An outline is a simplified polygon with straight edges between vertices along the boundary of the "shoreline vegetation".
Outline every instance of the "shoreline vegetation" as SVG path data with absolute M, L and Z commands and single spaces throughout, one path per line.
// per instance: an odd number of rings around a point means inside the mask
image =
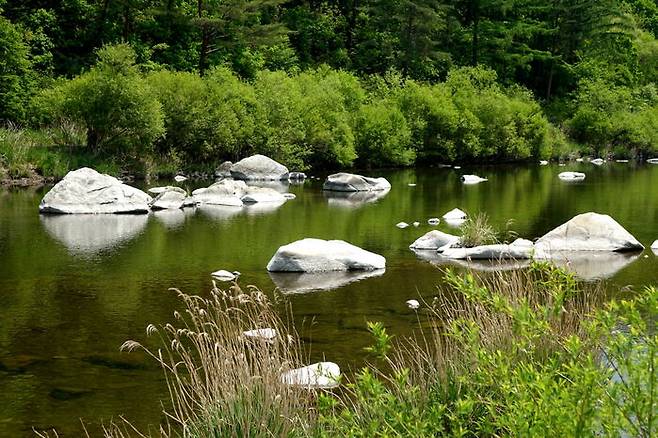
M 280 0 L 175 1 L 137 0 L 116 3 L 82 0 L 73 3 L 0 0 L 0 45 L 4 57 L 0 66 L 0 182 L 28 184 L 61 179 L 67 171 L 86 166 L 115 176 L 146 178 L 194 172 L 212 177 L 220 163 L 262 153 L 297 171 L 423 166 L 457 163 L 493 163 L 588 156 L 620 159 L 649 158 L 658 151 L 658 5 L 647 0 L 586 0 L 547 2 L 536 0 L 521 2 L 455 0 L 394 2 L 386 0 L 307 2 L 284 2 Z
M 172 399 L 164 407 L 167 421 L 148 432 L 138 432 L 127 417 L 104 426 L 105 437 L 150 436 L 252 436 L 324 437 L 419 436 L 623 436 L 652 437 L 658 432 L 658 388 L 655 368 L 658 351 L 658 290 L 651 287 L 633 293 L 628 300 L 605 302 L 601 284 L 581 282 L 567 272 L 546 263 L 534 263 L 527 269 L 487 273 L 442 271 L 446 285 L 433 299 L 413 308 L 419 327 L 414 337 L 394 338 L 381 323 L 367 323 L 374 342 L 365 352 L 367 364 L 348 379 L 343 376 L 339 390 L 318 390 L 286 384 L 281 374 L 304 363 L 304 345 L 285 318 L 278 316 L 276 303 L 255 288 L 242 289 L 236 284 L 224 291 L 214 287 L 208 296 L 188 295 L 176 290 L 184 306 L 171 324 L 147 327 L 146 335 L 155 341 L 126 341 L 123 351 L 143 350 L 163 367 Z M 243 331 L 266 327 L 276 331 L 277 337 L 253 338 L 242 336 Z

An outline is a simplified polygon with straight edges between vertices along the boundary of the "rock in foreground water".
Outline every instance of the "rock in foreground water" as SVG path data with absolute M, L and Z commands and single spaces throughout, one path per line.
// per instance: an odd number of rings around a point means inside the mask
M 323 190 L 347 192 L 366 191 L 379 191 L 391 189 L 390 183 L 383 177 L 377 178 L 366 177 L 361 175 L 346 173 L 337 173 L 329 176 L 327 178 L 323 185 Z
M 447 245 L 454 244 L 460 241 L 460 237 L 439 231 L 440 230 L 432 230 L 419 238 L 410 245 L 410 249 L 429 250 L 437 250 Z
M 321 362 L 296 369 L 291 370 L 281 374 L 281 381 L 286 384 L 294 386 L 299 386 L 309 388 L 326 389 L 338 387 L 341 374 L 339 366 L 332 362 Z
M 67 214 L 131 213 L 148 213 L 152 197 L 140 190 L 125 184 L 113 177 L 86 167 L 70 172 L 45 195 L 39 206 L 39 212 L 44 213 Z
M 179 209 L 183 207 L 187 197 L 187 193 L 185 190 L 178 187 L 169 186 L 164 188 L 165 190 L 163 191 L 154 198 L 151 204 L 151 208 L 154 210 L 175 209 Z
M 537 258 L 549 258 L 552 251 L 629 251 L 645 249 L 642 244 L 610 216 L 596 213 L 591 212 L 578 215 L 540 238 L 535 244 Z
M 289 172 L 288 168 L 266 156 L 258 154 L 244 159 L 232 165 L 230 169 L 230 173 L 233 178 L 240 180 L 288 180 Z
M 386 260 L 383 256 L 373 253 L 341 240 L 326 240 L 311 238 L 306 238 L 280 247 L 269 262 L 266 269 L 271 272 L 313 272 L 385 269 Z

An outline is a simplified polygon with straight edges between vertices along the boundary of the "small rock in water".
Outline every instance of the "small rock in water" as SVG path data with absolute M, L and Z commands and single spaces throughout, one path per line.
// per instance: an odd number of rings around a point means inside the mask
M 656 240 L 652 243 L 651 248 L 652 249 L 658 249 L 658 240 Z
M 400 222 L 396 224 L 396 227 L 403 229 L 409 227 L 409 224 L 405 222 Z
M 455 166 L 452 168 L 457 169 L 461 169 L 461 166 Z
M 420 224 L 420 222 L 416 221 L 417 222 L 413 222 L 413 226 L 416 227 L 418 227 Z
M 268 342 L 272 343 L 278 335 L 277 331 L 272 328 L 264 328 L 260 329 L 257 329 L 245 331 L 243 332 L 243 336 L 247 338 L 262 340 Z
M 427 221 L 429 225 L 431 225 L 435 226 L 439 224 L 440 223 L 440 219 L 438 218 L 431 218 Z
M 584 180 L 586 176 L 584 173 L 578 172 L 563 172 L 558 175 L 559 179 L 567 181 L 569 181 Z
M 567 165 L 564 163 L 559 163 L 558 166 L 560 167 L 564 167 Z
M 461 179 L 464 184 L 478 184 L 478 183 L 487 181 L 487 179 L 485 178 L 480 177 L 476 175 L 463 175 L 462 174 Z
M 540 160 L 539 164 L 543 166 L 546 165 L 547 165 L 550 163 L 546 160 Z
M 211 276 L 215 279 L 219 281 L 226 281 L 226 282 L 235 280 L 239 277 L 240 273 L 241 272 L 235 271 L 231 272 L 226 270 L 219 270 L 212 273 L 211 272 Z
M 409 183 L 408 186 L 410 187 L 414 187 L 418 184 L 414 183 Z
M 285 193 L 284 192 L 283 197 L 288 200 L 292 200 L 296 198 L 296 195 L 292 193 Z
M 175 181 L 178 182 L 182 182 L 187 180 L 188 178 L 184 176 L 180 175 L 176 175 L 174 178 Z
M 598 166 L 602 165 L 605 161 L 604 160 L 600 158 L 597 158 L 590 161 L 590 162 Z
M 420 307 L 420 303 L 416 300 L 415 299 L 411 299 L 406 301 L 407 306 L 411 309 L 415 310 L 419 308 Z
M 582 158 L 578 158 L 574 161 L 578 162 L 582 162 L 585 160 Z
M 630 161 L 626 159 L 617 159 L 619 160 L 614 160 L 618 163 L 627 163 Z
M 281 381 L 285 384 L 293 386 L 299 386 L 311 389 L 327 389 L 339 386 L 339 381 L 341 374 L 339 366 L 332 362 L 320 362 L 311 365 L 296 369 L 291 370 L 286 372 L 281 375 Z
M 448 212 L 443 215 L 443 218 L 447 220 L 461 219 L 465 219 L 467 218 L 467 214 L 463 211 L 457 208 L 454 208 Z
M 650 158 L 652 159 L 647 159 L 647 162 L 651 164 L 658 164 L 658 158 Z

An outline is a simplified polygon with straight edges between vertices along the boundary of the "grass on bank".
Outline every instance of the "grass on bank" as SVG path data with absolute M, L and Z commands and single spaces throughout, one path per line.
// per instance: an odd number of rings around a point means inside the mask
M 378 356 L 337 392 L 317 392 L 283 386 L 279 378 L 281 371 L 301 364 L 303 344 L 287 338 L 286 324 L 277 316 L 272 302 L 257 290 L 213 290 L 208 298 L 179 294 L 186 307 L 173 323 L 160 328 L 149 326 L 147 333 L 161 337 L 159 350 L 147 350 L 163 367 L 171 393 L 168 427 L 151 436 L 215 437 L 224 436 L 352 437 L 501 436 L 625 436 L 650 437 L 658 434 L 658 385 L 656 370 L 658 347 L 658 289 L 648 287 L 631 299 L 605 303 L 601 285 L 578 282 L 573 275 L 542 262 L 523 270 L 491 273 L 444 271 L 446 286 L 417 312 L 421 330 L 413 338 L 392 338 L 381 324 L 368 325 L 375 338 L 371 352 Z M 274 344 L 246 342 L 240 335 L 243 330 L 266 326 L 278 329 L 282 335 Z M 126 424 L 107 427 L 106 437 L 133 436 L 137 433 Z M 131 341 L 123 345 L 129 349 L 145 347 Z

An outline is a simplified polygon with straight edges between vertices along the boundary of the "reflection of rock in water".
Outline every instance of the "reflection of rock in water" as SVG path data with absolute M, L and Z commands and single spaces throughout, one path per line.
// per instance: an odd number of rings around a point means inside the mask
M 332 290 L 346 285 L 350 283 L 373 277 L 381 276 L 385 273 L 385 269 L 371 271 L 337 271 L 314 273 L 282 273 L 268 272 L 276 286 L 284 293 L 300 293 L 323 290 Z
M 185 223 L 186 217 L 190 216 L 194 213 L 194 209 L 189 208 L 185 209 L 172 209 L 153 211 L 153 216 L 167 228 L 173 229 L 181 227 Z
M 235 216 L 239 215 L 243 210 L 243 206 L 228 206 L 218 205 L 202 204 L 197 207 L 197 210 L 211 219 L 221 221 L 228 220 Z
M 249 204 L 244 207 L 246 214 L 251 216 L 255 215 L 259 215 L 271 213 L 275 211 L 287 202 L 285 200 L 280 202 L 260 202 L 252 204 Z
M 573 251 L 574 252 L 551 253 L 551 258 L 547 260 L 552 262 L 557 266 L 562 267 L 572 272 L 583 280 L 590 281 L 610 278 L 641 256 L 639 252 L 633 253 L 603 252 L 595 251 L 583 251 L 579 252 Z
M 437 266 L 452 266 L 472 269 L 476 271 L 489 272 L 512 270 L 521 269 L 530 265 L 531 260 L 512 260 L 508 259 L 500 260 L 467 260 L 451 259 L 443 256 L 435 250 L 412 250 L 418 258 L 429 262 Z
M 289 180 L 275 181 L 249 180 L 244 182 L 249 186 L 270 188 L 275 190 L 280 193 L 287 193 L 289 188 Z
M 551 259 L 541 260 L 553 263 L 557 266 L 567 269 L 583 280 L 590 281 L 610 278 L 627 266 L 639 257 L 639 253 L 627 253 L 586 251 L 574 252 L 551 253 Z M 498 271 L 520 269 L 528 266 L 532 262 L 528 260 L 453 260 L 442 256 L 434 250 L 411 250 L 421 259 L 427 261 L 438 266 L 456 266 L 473 269 L 479 271 Z
M 41 215 L 40 220 L 49 234 L 68 248 L 71 253 L 85 255 L 90 255 L 103 250 L 113 248 L 137 236 L 144 228 L 148 221 L 148 215 L 118 215 L 108 214 L 86 215 Z
M 389 193 L 390 189 L 386 190 L 376 191 L 342 192 L 334 191 L 323 191 L 323 195 L 328 201 L 328 205 L 332 207 L 349 208 L 357 208 L 365 204 L 376 202 L 384 197 Z

